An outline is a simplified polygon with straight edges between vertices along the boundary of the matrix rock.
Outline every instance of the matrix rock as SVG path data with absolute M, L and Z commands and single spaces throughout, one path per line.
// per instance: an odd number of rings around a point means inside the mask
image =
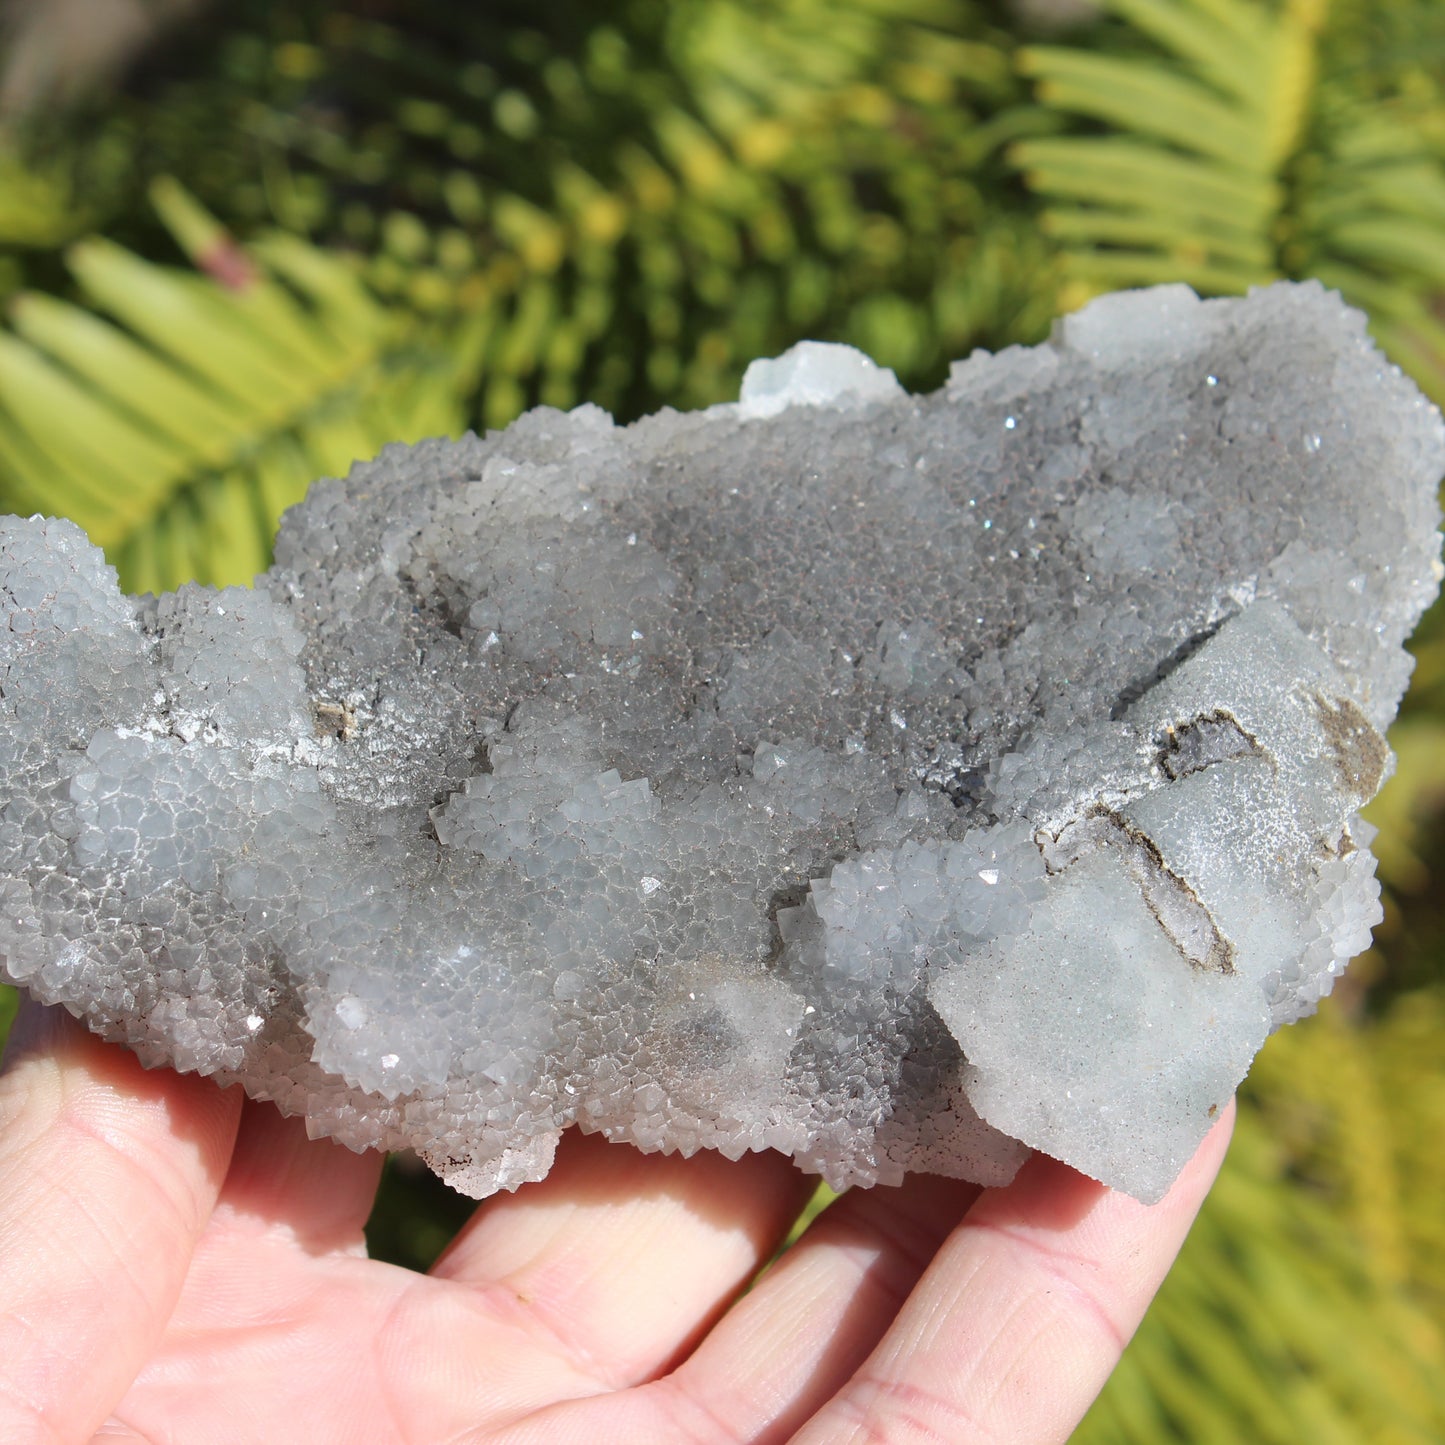
M 649 1150 L 781 1150 L 837 1187 L 931 1171 L 996 1185 L 1038 1148 L 1147 1201 L 1165 1192 L 1271 1029 L 1311 1011 L 1380 918 L 1367 828 L 1356 817 L 1391 765 L 1383 736 L 1409 677 L 1403 641 L 1439 584 L 1436 487 L 1445 464 L 1441 418 L 1369 344 L 1362 318 L 1316 286 L 1275 286 L 1243 300 L 1202 301 L 1180 286 L 1103 298 L 1063 323 L 1049 345 L 968 358 L 935 395 L 913 397 L 859 353 L 811 343 L 749 370 L 740 403 L 618 427 L 596 407 L 532 411 L 500 435 L 396 448 L 313 491 L 282 523 L 274 566 L 254 587 L 132 598 L 73 524 L 36 519 L 0 522 L 0 972 L 155 1063 L 233 1081 L 353 1147 L 414 1148 L 450 1183 L 478 1197 L 546 1174 L 560 1132 L 573 1124 Z

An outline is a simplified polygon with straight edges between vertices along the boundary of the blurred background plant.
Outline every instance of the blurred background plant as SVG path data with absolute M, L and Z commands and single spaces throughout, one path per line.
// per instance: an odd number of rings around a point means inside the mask
M 481 7 L 422 0 L 7 0 L 0 26 L 0 510 L 72 515 L 104 546 L 132 590 L 247 580 L 265 565 L 277 517 L 310 483 L 393 441 L 504 424 L 526 406 L 597 401 L 627 419 L 665 404 L 694 407 L 733 395 L 744 363 L 808 335 L 860 345 L 915 387 L 937 385 L 950 357 L 1044 337 L 1052 318 L 1105 289 L 1175 280 L 1220 295 L 1279 277 L 1316 277 L 1368 311 L 1380 344 L 1438 401 L 1445 401 L 1445 7 L 1436 0 L 498 0 Z M 1231 1160 L 1178 1266 L 1078 1441 L 1436 1442 L 1445 1436 L 1445 635 L 1438 607 L 1416 637 L 1416 681 L 1393 736 L 1400 768 L 1374 807 L 1387 914 L 1376 943 L 1317 1018 L 1274 1039 L 1246 1085 Z M 425 1267 L 469 1206 L 396 1160 L 370 1226 L 374 1252 Z

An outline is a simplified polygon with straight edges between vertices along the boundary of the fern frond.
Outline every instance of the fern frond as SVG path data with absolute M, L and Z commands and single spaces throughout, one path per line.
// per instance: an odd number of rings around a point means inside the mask
M 100 238 L 77 244 L 68 257 L 88 299 L 115 318 L 108 321 L 71 302 L 35 292 L 20 296 L 13 307 L 14 334 L 0 334 L 0 487 L 38 509 L 69 514 L 106 547 L 127 585 L 144 590 L 173 585 L 192 576 L 214 583 L 247 581 L 265 566 L 275 520 L 317 475 L 341 473 L 390 441 L 461 430 L 480 358 L 477 344 L 463 345 L 471 318 L 430 326 L 408 309 L 386 308 L 361 285 L 344 260 L 280 235 L 259 244 L 239 285 L 162 267 Z M 173 190 L 161 192 L 173 216 L 183 204 L 193 244 L 201 213 Z
M 1445 227 L 1396 216 L 1359 217 L 1339 222 L 1332 229 L 1331 240 L 1334 251 L 1341 256 L 1358 260 L 1378 269 L 1412 272 L 1428 283 L 1445 290 Z
M 1274 219 L 1282 194 L 1278 183 L 1261 174 L 1169 154 L 1166 150 L 1124 138 L 1111 137 L 1094 139 L 1062 138 L 1020 142 L 1012 152 L 1030 184 L 1041 192 L 1127 208 L 1135 214 L 1187 234 L 1201 221 L 1214 228 L 1256 238 Z
M 1038 78 L 1038 99 L 1052 107 L 1090 117 L 1206 155 L 1232 166 L 1255 150 L 1259 139 L 1248 110 L 1202 83 L 1193 80 L 1164 65 L 1143 60 L 1060 48 L 1036 47 L 1024 52 L 1019 61 L 1023 73 Z
M 19 295 L 11 305 L 11 320 L 16 333 L 30 342 L 35 352 L 49 357 L 93 389 L 162 434 L 170 434 L 195 457 L 208 464 L 219 465 L 247 432 L 249 419 L 245 408 L 217 391 L 193 381 L 185 371 L 160 358 L 125 331 L 83 309 L 38 291 Z
M 1021 141 L 1010 152 L 1029 186 L 1046 201 L 1041 226 L 1061 241 L 1070 299 L 1104 288 L 1181 279 L 1207 292 L 1236 292 L 1281 276 L 1318 276 L 1373 313 L 1377 332 L 1436 398 L 1445 396 L 1445 359 L 1431 336 L 1428 299 L 1445 288 L 1445 166 L 1383 102 L 1370 100 L 1320 67 L 1329 53 L 1325 7 L 1316 0 L 1293 0 L 1273 9 L 1236 0 L 1110 0 L 1110 7 L 1162 50 L 1162 56 L 1101 55 L 1065 47 L 1039 47 L 1022 52 L 1020 63 L 1044 105 L 1103 126 L 1104 132 Z
M 1235 0 L 1203 0 L 1197 4 L 1180 3 L 1176 0 L 1117 0 L 1111 7 L 1144 34 L 1153 38 L 1164 50 L 1174 53 L 1222 92 L 1234 95 L 1244 106 L 1255 104 L 1267 77 L 1269 41 L 1268 20 L 1259 9 Z
M 1142 249 L 1168 250 L 1186 263 L 1202 259 L 1206 248 L 1222 261 L 1237 264 L 1245 274 L 1256 275 L 1272 261 L 1269 249 L 1256 235 L 1218 222 L 1214 216 L 1201 216 L 1193 227 L 1183 229 L 1174 221 L 1129 211 L 1082 207 L 1076 210 L 1048 212 L 1040 221 L 1045 232 L 1061 242 L 1104 243 Z
M 1053 233 L 1092 245 L 1070 247 L 1065 256 L 1071 276 L 1092 286 L 1146 284 L 1168 277 L 1216 291 L 1237 291 L 1275 275 L 1273 232 L 1285 195 L 1279 174 L 1281 111 L 1287 100 L 1285 78 L 1297 70 L 1282 22 L 1272 27 L 1259 12 L 1230 0 L 1129 0 L 1116 8 L 1175 52 L 1171 63 L 1134 56 L 1101 56 L 1060 47 L 1030 49 L 1021 55 L 1021 67 L 1037 80 L 1042 103 L 1104 123 L 1112 133 L 1021 142 L 1011 152 L 1032 189 L 1051 200 L 1042 221 Z M 1101 209 L 1112 213 L 1111 227 L 1102 230 L 1093 215 Z

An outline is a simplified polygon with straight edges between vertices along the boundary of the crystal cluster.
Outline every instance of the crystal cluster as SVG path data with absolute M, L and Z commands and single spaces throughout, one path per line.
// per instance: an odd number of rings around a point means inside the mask
M 1362 318 L 1316 286 L 1278 285 L 1243 300 L 1200 301 L 1182 286 L 1103 298 L 1062 323 L 1051 343 L 958 362 L 940 392 L 915 398 L 858 352 L 810 343 L 749 369 L 740 403 L 618 427 L 596 407 L 532 411 L 500 435 L 391 448 L 287 514 L 272 569 L 254 587 L 131 598 L 73 524 L 36 518 L 0 522 L 0 973 L 154 1062 L 234 1081 L 352 1147 L 414 1148 L 451 1184 L 478 1197 L 546 1174 L 560 1132 L 573 1124 L 649 1150 L 781 1150 L 839 1187 L 923 1170 L 999 1184 L 1036 1148 L 1146 1200 L 1164 1192 L 1272 1028 L 1310 1012 L 1380 917 L 1367 828 L 1356 816 L 1391 764 L 1383 737 L 1409 676 L 1402 642 L 1439 584 L 1436 486 L 1445 463 L 1441 418 L 1369 344 Z

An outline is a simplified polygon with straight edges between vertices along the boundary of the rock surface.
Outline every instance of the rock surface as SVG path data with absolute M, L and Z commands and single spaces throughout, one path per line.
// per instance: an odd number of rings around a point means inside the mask
M 560 1131 L 573 1123 L 649 1150 L 782 1150 L 838 1187 L 926 1170 L 998 1184 L 1036 1147 L 1145 1200 L 1162 1195 L 1272 1028 L 1310 1012 L 1380 917 L 1367 828 L 1355 815 L 1389 770 L 1383 736 L 1409 677 L 1403 641 L 1439 585 L 1436 485 L 1445 466 L 1441 418 L 1369 344 L 1362 318 L 1316 286 L 1278 285 L 1242 301 L 1200 302 L 1182 286 L 1103 298 L 1063 323 L 1051 344 L 958 362 L 942 391 L 914 398 L 859 353 L 811 343 L 749 370 L 740 403 L 618 427 L 597 408 L 531 412 L 500 435 L 389 449 L 342 481 L 321 481 L 282 524 L 274 566 L 254 587 L 131 599 L 73 524 L 37 519 L 0 522 L 0 973 L 143 1057 L 241 1084 L 353 1147 L 414 1147 L 446 1180 L 477 1197 L 545 1175 Z

